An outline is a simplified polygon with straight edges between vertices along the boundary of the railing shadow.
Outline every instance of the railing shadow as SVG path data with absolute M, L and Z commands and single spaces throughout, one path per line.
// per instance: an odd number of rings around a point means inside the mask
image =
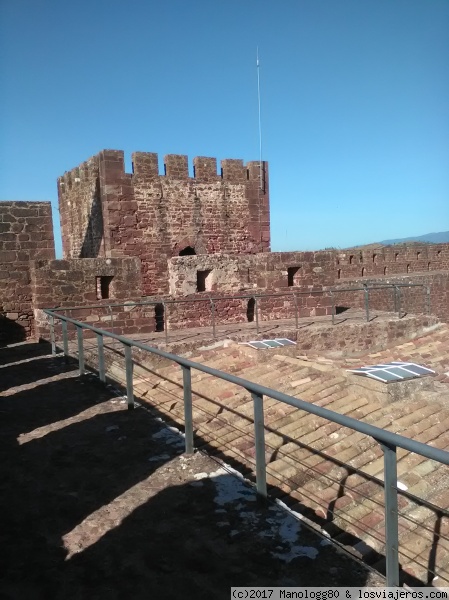
M 0 348 L 0 365 L 8 365 L 23 360 L 34 358 L 40 356 L 49 355 L 51 352 L 51 345 L 47 342 L 26 342 L 28 343 L 19 344 L 15 346 L 4 347 Z
M 23 359 L 18 361 L 14 364 L 2 366 L 0 368 L 0 393 L 8 390 L 20 384 L 21 386 L 34 383 L 45 378 L 49 378 L 62 372 L 68 373 L 77 369 L 75 363 L 63 363 L 62 359 L 39 357 L 35 357 L 31 359 Z
M 282 558 L 273 556 L 273 546 L 286 543 L 275 533 L 270 539 L 250 524 L 255 513 L 257 524 L 266 524 L 273 515 L 265 504 L 242 507 L 245 502 L 239 495 L 220 506 L 216 502 L 216 482 L 206 479 L 192 485 L 185 483 L 163 489 L 168 482 L 147 480 L 183 451 L 182 444 L 161 446 L 157 439 L 161 427 L 154 417 L 164 417 L 157 409 L 127 411 L 115 393 L 90 375 L 47 382 L 0 399 L 2 426 L 0 433 L 0 511 L 2 518 L 0 540 L 4 549 L 0 593 L 1 598 L 47 599 L 114 598 L 208 598 L 228 599 L 230 586 L 267 585 L 333 585 L 328 566 L 338 559 L 341 585 L 364 586 L 368 572 L 350 559 L 339 558 L 331 547 L 320 547 L 317 561 L 306 553 L 313 534 L 303 528 L 298 539 L 305 552 L 299 552 L 287 566 Z M 226 494 L 231 484 L 232 475 L 220 474 L 218 480 Z M 249 503 L 256 498 L 255 490 L 250 491 Z
M 309 452 L 311 456 L 317 456 L 346 471 L 339 483 L 339 489 L 336 498 L 329 503 L 327 513 L 324 517 L 320 517 L 315 511 L 305 504 L 292 497 L 282 489 L 283 480 L 279 479 L 279 485 L 268 486 L 275 497 L 280 497 L 285 502 L 317 525 L 326 528 L 332 522 L 333 537 L 344 540 L 345 545 L 354 546 L 363 541 L 354 534 L 349 534 L 334 522 L 335 506 L 337 500 L 346 494 L 347 479 L 352 475 L 357 475 L 368 481 L 380 486 L 384 483 L 375 477 L 368 475 L 358 468 L 350 466 L 333 456 L 278 431 L 265 422 L 265 429 L 267 433 L 274 433 L 282 439 L 282 444 L 278 448 L 266 445 L 267 465 L 280 458 L 280 451 L 285 444 L 293 444 L 299 449 L 303 449 Z M 195 430 L 195 446 L 223 460 L 242 473 L 250 480 L 254 482 L 254 465 L 227 454 L 226 448 L 220 448 L 215 444 L 203 439 L 197 430 Z M 135 364 L 141 369 L 165 382 L 175 386 L 180 394 L 164 390 L 166 394 L 173 395 L 173 404 L 164 412 L 164 418 L 177 427 L 184 428 L 183 418 L 171 412 L 178 403 L 182 401 L 182 393 L 183 387 L 180 382 L 167 376 L 162 376 L 155 370 L 134 359 Z M 192 392 L 196 398 L 206 400 L 217 407 L 217 413 L 209 413 L 209 422 L 220 417 L 220 413 L 224 410 L 235 416 L 245 420 L 252 425 L 253 420 L 237 410 L 205 394 L 196 391 Z M 429 556 L 428 567 L 427 584 L 430 585 L 435 575 L 435 558 L 440 537 L 436 532 Z M 306 458 L 304 462 L 298 461 L 298 465 L 303 465 L 302 484 L 316 477 L 323 477 L 323 473 L 307 465 Z M 416 588 L 425 585 L 423 581 L 400 569 L 401 582 Z M 410 499 L 419 506 L 424 506 L 435 511 L 441 510 L 425 501 L 402 490 L 398 490 L 399 496 Z M 382 554 L 372 549 L 369 558 L 371 563 L 381 564 L 384 558 Z M 123 355 L 120 349 L 108 345 L 108 349 L 118 357 Z M 120 383 L 115 382 L 118 388 L 125 393 L 125 389 Z M 145 401 L 154 408 L 149 397 L 145 397 Z M 246 431 L 241 430 L 242 437 L 248 435 Z M 448 511 L 442 511 L 447 517 Z M 205 413 L 205 409 L 200 409 Z
M 168 447 L 166 457 L 159 462 L 150 462 L 149 458 L 159 444 L 151 439 L 151 431 L 158 431 L 159 425 L 137 418 L 117 403 L 117 410 L 104 409 L 105 403 L 111 400 L 119 402 L 115 392 L 102 386 L 92 374 L 81 378 L 69 378 L 49 382 L 0 398 L 2 425 L 0 433 L 0 512 L 2 519 L 0 538 L 3 548 L 1 598 L 62 598 L 57 587 L 65 580 L 67 553 L 63 541 L 83 520 L 140 484 L 162 464 L 180 452 L 179 446 L 175 449 Z M 79 594 L 69 590 L 66 597 L 80 598 Z M 41 373 L 42 365 L 40 360 L 36 368 Z M 100 531 L 92 531 L 92 537 L 98 536 Z M 81 597 L 96 597 L 89 593 Z M 102 566 L 100 560 L 96 571 Z

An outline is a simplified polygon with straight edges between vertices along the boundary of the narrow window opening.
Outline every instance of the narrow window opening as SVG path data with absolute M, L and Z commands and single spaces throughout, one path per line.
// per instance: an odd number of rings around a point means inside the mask
M 164 331 L 165 327 L 164 308 L 163 304 L 160 304 L 160 303 L 155 305 L 155 310 L 154 308 L 155 316 L 155 330 L 156 332 L 160 332 Z
M 375 263 L 377 262 L 377 254 L 373 254 L 372 260 L 374 264 Z
M 247 309 L 246 313 L 248 322 L 252 322 L 254 321 L 255 313 L 255 300 L 254 298 L 250 298 L 247 304 Z
M 407 273 L 410 272 L 410 264 L 407 264 Z
M 196 252 L 194 248 L 189 246 L 187 246 L 179 252 L 179 256 L 185 256 L 192 255 L 196 255 Z
M 387 267 L 385 266 L 383 270 L 383 274 L 386 275 L 387 273 Z
M 211 291 L 212 287 L 212 270 L 205 270 L 203 271 L 197 271 L 197 292 Z
M 350 255 L 349 258 L 349 264 L 353 264 L 354 262 L 354 255 Z
M 427 269 L 430 270 L 431 270 L 431 262 L 428 262 Z
M 114 276 L 96 276 L 96 291 L 98 300 L 103 299 L 108 299 L 113 296 L 111 296 L 112 291 L 111 288 L 111 284 Z
M 418 251 L 417 254 L 417 260 L 419 260 L 421 255 L 421 252 Z
M 441 250 L 438 250 L 436 256 L 437 254 L 437 258 L 441 258 Z
M 395 261 L 397 261 L 399 256 L 399 254 L 397 251 L 395 254 Z
M 338 269 L 337 272 L 337 279 L 340 279 L 341 277 L 341 269 Z
M 251 179 L 250 178 L 250 172 L 248 168 L 246 172 L 247 176 L 247 180 Z
M 296 273 L 297 273 L 300 268 L 301 267 L 297 266 L 295 267 L 290 267 L 287 269 L 288 279 L 288 286 L 293 286 L 295 285 L 295 281 L 294 281 Z
M 366 269 L 364 266 L 362 269 L 362 277 L 364 277 L 366 273 Z

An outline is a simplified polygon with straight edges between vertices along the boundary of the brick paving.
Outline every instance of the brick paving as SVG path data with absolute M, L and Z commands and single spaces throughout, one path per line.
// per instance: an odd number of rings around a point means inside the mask
M 161 421 L 179 388 L 178 383 L 169 384 L 170 394 L 160 386 L 153 388 L 168 405 L 164 410 L 139 407 L 133 411 L 126 410 L 126 401 L 110 386 L 104 388 L 92 374 L 79 378 L 74 364 L 45 354 L 47 345 L 27 344 L 0 350 L 0 408 L 2 423 L 0 434 L 0 541 L 4 550 L 0 567 L 0 598 L 7 600 L 81 599 L 162 598 L 228 599 L 231 585 L 333 586 L 340 585 L 383 585 L 383 579 L 352 558 L 275 503 L 258 504 L 254 490 L 214 459 L 199 451 L 189 458 L 183 454 L 183 438 Z M 234 425 L 222 430 L 224 436 L 234 431 Z M 285 528 L 291 533 L 288 539 L 280 534 Z M 217 418 L 215 402 L 212 417 Z
M 331 355 L 284 355 L 278 351 L 257 351 L 232 342 L 200 350 L 188 346 L 189 358 L 339 412 L 441 448 L 449 448 L 447 392 L 449 388 L 444 373 L 449 371 L 449 345 L 448 326 L 440 323 L 427 334 L 374 353 L 360 353 L 358 358 L 335 358 Z M 381 567 L 384 548 L 384 537 L 382 473 L 383 463 L 381 448 L 372 439 L 266 398 L 266 437 L 267 477 L 273 493 L 343 542 L 361 556 Z M 445 554 L 446 540 L 437 533 L 449 507 L 449 497 L 446 493 L 449 477 L 448 467 L 398 450 L 398 475 L 401 486 L 407 493 L 400 491 L 401 528 L 400 558 L 403 574 L 427 584 L 449 585 L 449 557 Z M 193 372 L 194 418 L 197 445 L 233 460 L 237 467 L 251 474 L 254 470 L 252 403 L 247 392 L 206 375 Z M 407 398 L 387 404 L 370 395 L 368 390 L 355 392 L 345 368 L 387 360 L 411 360 L 436 369 L 432 390 L 423 391 L 411 401 Z M 150 371 L 137 367 L 135 374 L 136 391 L 148 402 L 177 423 L 183 423 L 182 377 L 178 366 L 164 364 Z M 413 517 L 427 502 L 435 505 L 425 523 Z M 118 358 L 108 364 L 117 379 L 124 374 Z

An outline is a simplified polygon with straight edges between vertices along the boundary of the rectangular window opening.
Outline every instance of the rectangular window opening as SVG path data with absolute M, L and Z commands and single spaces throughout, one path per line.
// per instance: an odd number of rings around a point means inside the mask
M 212 270 L 205 270 L 203 271 L 197 271 L 197 292 L 212 291 Z
M 294 286 L 295 284 L 295 276 L 301 267 L 299 266 L 295 266 L 297 267 L 290 267 L 287 269 L 288 279 L 288 286 Z
M 114 276 L 96 276 L 96 285 L 97 299 L 99 300 L 104 299 L 108 299 L 112 297 L 112 289 L 111 284 Z

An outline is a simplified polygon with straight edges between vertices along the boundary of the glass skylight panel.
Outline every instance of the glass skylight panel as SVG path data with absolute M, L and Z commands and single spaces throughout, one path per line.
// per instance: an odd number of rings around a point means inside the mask
M 391 380 L 403 380 L 408 378 L 406 371 L 404 372 L 397 368 L 392 368 L 390 369 L 384 369 L 380 371 L 376 371 L 375 374 L 379 375 L 383 378 L 385 378 L 390 381 Z M 408 374 L 412 378 L 413 378 L 413 374 Z
M 408 363 L 397 361 L 393 361 L 385 364 L 379 364 L 370 366 L 366 366 L 355 369 L 349 369 L 348 371 L 359 375 L 368 377 L 388 383 L 390 382 L 418 378 L 424 375 L 427 375 L 435 373 L 435 371 L 414 363 Z
M 285 346 L 289 346 L 296 345 L 296 342 L 294 342 L 285 338 L 275 338 L 277 339 L 255 340 L 257 341 L 242 342 L 241 345 L 248 345 L 253 348 L 258 349 L 279 348 Z
M 250 341 L 252 342 L 248 342 L 248 345 L 256 349 L 266 349 L 267 347 L 263 342 L 259 341 Z
M 281 347 L 283 347 L 283 344 L 278 342 L 277 340 L 264 340 L 263 343 L 272 348 Z
M 422 375 L 434 373 L 434 371 L 420 365 L 415 364 L 411 363 L 412 364 L 407 364 L 403 367 L 419 375 Z
M 404 378 L 394 373 L 391 372 L 387 369 L 383 369 L 381 370 L 377 370 L 373 372 L 372 373 L 375 376 L 383 381 L 387 382 L 394 381 L 399 381 Z M 369 376 L 371 373 L 368 373 Z
M 297 345 L 296 344 L 296 342 L 294 342 L 291 340 L 284 338 L 276 338 L 275 342 L 276 341 L 280 343 L 285 346 Z

